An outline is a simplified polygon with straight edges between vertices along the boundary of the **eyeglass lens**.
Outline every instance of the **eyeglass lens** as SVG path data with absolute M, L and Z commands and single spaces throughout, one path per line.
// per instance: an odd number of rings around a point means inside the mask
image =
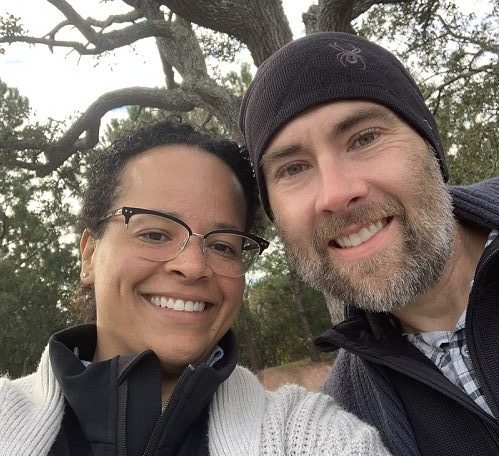
M 174 258 L 182 251 L 189 239 L 189 232 L 186 227 L 171 219 L 151 214 L 134 214 L 129 219 L 127 227 L 131 245 L 136 255 L 143 258 L 158 261 L 166 261 Z M 239 276 L 247 272 L 259 254 L 259 244 L 252 239 L 241 235 L 232 233 L 219 233 L 215 232 L 204 238 L 204 248 L 205 260 L 215 273 L 228 276 Z

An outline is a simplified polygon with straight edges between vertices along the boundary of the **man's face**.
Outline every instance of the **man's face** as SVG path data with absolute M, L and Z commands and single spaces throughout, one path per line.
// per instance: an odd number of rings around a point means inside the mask
M 425 141 L 411 128 L 386 107 L 363 101 L 348 101 L 331 103 L 311 110 L 295 118 L 276 134 L 261 161 L 271 208 L 291 263 L 311 285 L 346 303 L 371 311 L 393 311 L 400 308 L 416 296 L 429 290 L 440 276 L 449 258 L 452 247 L 454 222 L 450 197 L 441 176 L 438 163 Z

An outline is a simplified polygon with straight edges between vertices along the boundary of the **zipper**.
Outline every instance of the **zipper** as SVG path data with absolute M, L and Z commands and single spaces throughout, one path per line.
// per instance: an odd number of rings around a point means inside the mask
M 390 368 L 396 368 L 396 370 L 413 378 L 433 388 L 462 405 L 469 410 L 481 416 L 495 443 L 499 446 L 499 434 L 495 418 L 491 416 L 475 403 L 476 408 L 472 408 L 464 401 L 452 391 L 442 386 L 436 384 L 425 378 L 424 376 L 420 375 L 418 371 L 409 369 L 398 365 L 398 363 L 392 363 L 383 361 L 379 358 L 367 354 L 361 350 L 354 349 L 349 349 L 358 356 L 377 364 L 383 365 Z M 483 271 L 494 256 L 499 253 L 499 248 L 490 251 L 485 258 L 479 264 L 475 276 L 477 280 Z M 480 371 L 475 369 L 471 355 L 470 361 L 474 371 L 478 378 L 481 387 L 487 383 L 483 381 L 483 377 Z M 471 295 L 468 305 L 471 306 Z M 478 282 L 476 280 L 474 284 Z
M 485 259 L 479 263 L 477 271 L 475 275 L 478 278 L 483 270 L 491 259 L 493 257 L 499 252 L 499 248 L 496 248 L 490 252 Z M 497 237 L 497 242 L 499 242 L 499 234 Z M 495 239 L 493 243 L 497 243 Z
M 120 456 L 128 456 L 127 445 L 127 421 L 128 399 L 128 379 L 126 379 L 122 386 L 121 404 L 120 429 L 120 442 L 119 446 L 120 452 L 119 451 Z
M 485 382 L 482 373 L 481 369 L 476 369 L 473 359 L 477 355 L 477 351 L 475 349 L 474 344 L 467 343 L 470 351 L 470 363 L 472 366 L 474 372 L 478 379 L 481 388 L 486 388 L 487 382 Z M 487 267 L 492 258 L 499 253 L 499 248 L 496 248 L 490 252 L 479 265 L 477 271 L 475 275 L 476 278 L 473 285 L 477 284 L 477 279 L 479 279 L 481 275 L 483 270 Z M 468 304 L 469 308 L 473 305 L 477 303 L 477 299 L 474 299 L 478 292 L 474 292 L 470 297 Z M 492 404 L 497 410 L 496 401 L 495 401 L 488 399 L 493 404 L 488 403 L 489 409 Z M 484 391 L 484 396 L 486 400 L 490 395 Z M 497 415 L 498 411 L 494 410 L 496 419 L 498 419 Z
M 412 369 L 400 366 L 397 362 L 386 362 L 377 357 L 364 353 L 354 348 L 348 350 L 361 358 L 365 359 L 375 364 L 381 365 L 395 370 L 419 381 L 429 386 L 467 408 L 470 409 L 470 405 L 459 396 L 454 393 L 454 391 L 448 389 L 443 386 L 431 381 L 430 379 L 420 374 L 418 370 L 412 370 Z M 472 411 L 480 411 L 482 415 L 489 420 L 494 420 L 491 416 L 483 410 L 476 404 L 476 410 Z
M 385 361 L 378 357 L 367 354 L 361 350 L 359 350 L 355 347 L 349 347 L 348 351 L 363 359 L 367 360 L 375 364 L 384 366 L 395 370 L 417 380 L 438 391 L 474 413 L 479 415 L 484 422 L 484 426 L 490 434 L 493 441 L 499 448 L 499 434 L 497 430 L 497 424 L 491 416 L 477 405 L 473 403 L 474 407 L 473 407 L 452 391 L 431 381 L 422 375 L 416 370 L 412 370 L 399 365 L 396 361 L 394 362 Z
M 142 456 L 150 456 L 152 453 L 152 449 L 157 446 L 160 431 L 164 426 L 170 415 L 167 411 L 170 404 L 174 405 L 177 401 L 179 394 L 180 387 L 186 380 L 194 371 L 194 366 L 189 365 L 182 373 L 177 382 L 175 386 L 169 399 L 163 407 L 162 411 L 160 416 L 156 422 L 152 432 Z

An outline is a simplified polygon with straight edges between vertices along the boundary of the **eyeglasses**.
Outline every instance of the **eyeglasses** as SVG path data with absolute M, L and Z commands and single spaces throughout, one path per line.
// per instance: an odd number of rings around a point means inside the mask
M 257 257 L 268 247 L 269 242 L 255 235 L 230 229 L 222 229 L 211 231 L 203 235 L 192 231 L 190 227 L 183 221 L 171 215 L 148 209 L 129 207 L 122 207 L 107 214 L 97 223 L 99 224 L 116 215 L 123 215 L 125 225 L 128 235 L 129 248 L 135 256 L 153 261 L 164 262 L 175 258 L 185 247 L 193 235 L 203 240 L 202 249 L 206 263 L 215 274 L 231 277 L 243 276 L 251 268 Z

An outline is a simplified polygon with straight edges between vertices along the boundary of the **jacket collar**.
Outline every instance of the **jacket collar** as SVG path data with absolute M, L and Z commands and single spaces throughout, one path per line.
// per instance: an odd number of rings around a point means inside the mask
M 134 355 L 118 356 L 108 360 L 92 363 L 85 368 L 80 359 L 91 360 L 95 350 L 97 337 L 95 324 L 77 326 L 55 333 L 49 341 L 49 354 L 54 373 L 66 400 L 76 416 L 87 441 L 92 444 L 93 451 L 98 455 L 104 447 L 117 445 L 117 426 L 122 420 L 124 383 L 128 396 L 126 409 L 128 426 L 134 429 L 133 437 L 128 436 L 131 449 L 144 448 L 162 411 L 161 400 L 161 374 L 159 361 L 155 354 L 149 350 Z M 173 433 L 175 438 L 182 439 L 188 431 L 191 423 L 196 420 L 207 406 L 217 388 L 232 372 L 236 364 L 237 350 L 234 334 L 230 330 L 219 343 L 224 351 L 224 356 L 212 367 L 203 362 L 197 366 L 190 366 L 185 381 L 176 385 L 178 401 L 168 404 L 170 414 L 174 412 L 178 425 Z M 74 353 L 78 346 L 79 358 Z M 185 397 L 190 398 L 186 404 Z
M 474 223 L 490 229 L 497 229 L 499 226 L 499 206 L 498 202 L 499 194 L 499 177 L 495 177 L 487 180 L 469 185 L 457 186 L 450 186 L 449 190 L 452 197 L 454 209 L 454 213 L 458 220 Z

